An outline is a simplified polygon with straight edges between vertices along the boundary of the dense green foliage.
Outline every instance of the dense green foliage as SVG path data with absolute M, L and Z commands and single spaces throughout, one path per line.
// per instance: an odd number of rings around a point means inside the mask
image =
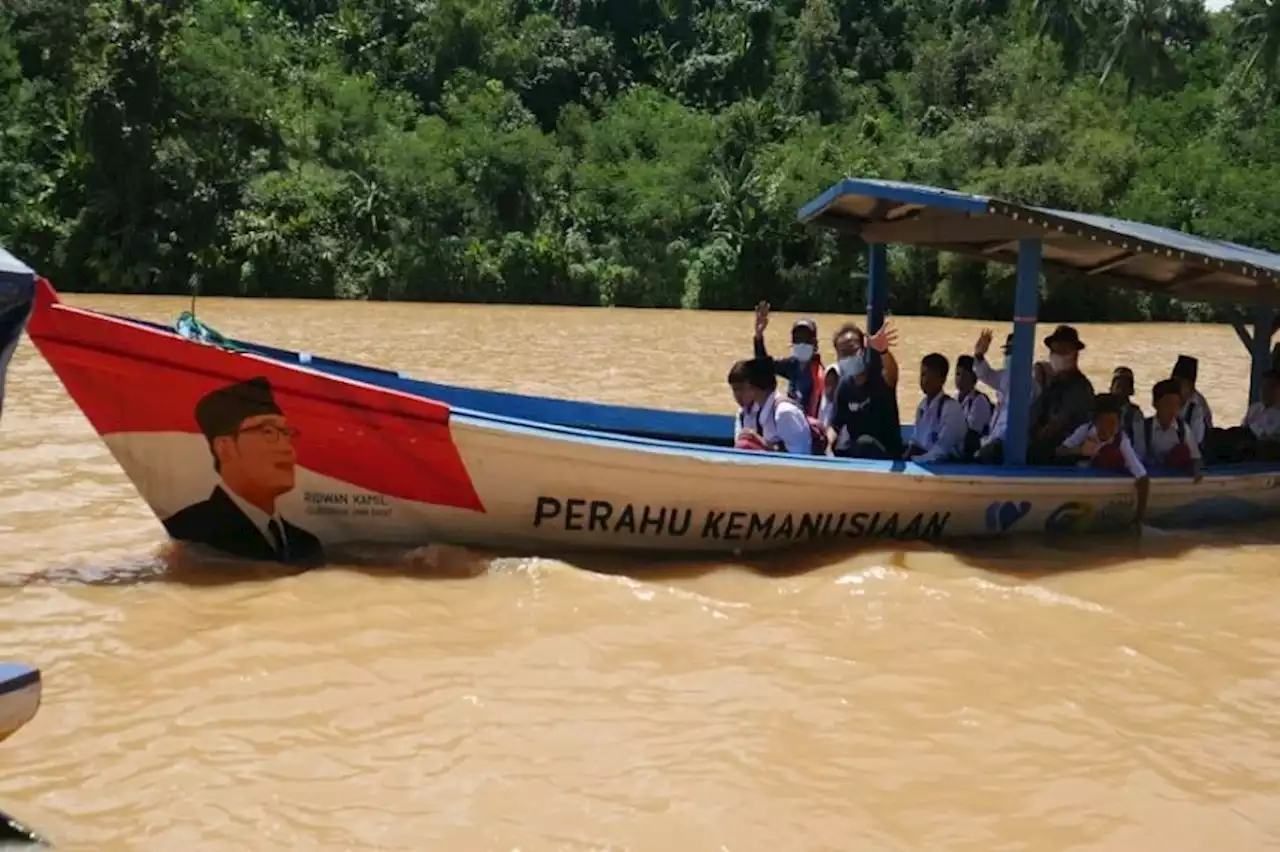
M 730 308 L 769 298 L 777 307 L 854 310 L 862 306 L 864 254 L 858 246 L 795 223 L 796 207 L 843 175 L 894 177 L 1143 220 L 1280 250 L 1280 0 L 1246 0 L 1212 15 L 1196 0 L 143 0 L 5 0 L 0 13 L 0 239 L 64 288 L 128 292 L 225 294 Z M 1012 270 L 903 248 L 892 253 L 893 309 L 900 313 L 1008 316 Z M 1050 284 L 1042 316 L 1083 319 L 1194 316 L 1194 309 L 1149 296 Z

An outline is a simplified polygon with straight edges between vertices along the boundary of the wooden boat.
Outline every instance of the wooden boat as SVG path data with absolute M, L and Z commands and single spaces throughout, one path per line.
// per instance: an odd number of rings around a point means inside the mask
M 582 548 L 646 551 L 753 551 L 821 541 L 928 540 L 1029 533 L 1094 532 L 1129 525 L 1136 511 L 1131 479 L 1089 470 L 1026 467 L 1025 448 L 1011 439 L 1004 466 L 858 461 L 734 450 L 731 418 L 547 399 L 419 381 L 393 372 L 240 341 L 203 342 L 163 326 L 67 306 L 43 280 L 35 292 L 28 334 L 171 536 L 245 558 L 315 562 L 340 543 L 454 543 L 529 552 Z M 806 220 L 834 220 L 871 244 L 868 326 L 878 328 L 884 309 L 884 243 L 892 240 L 977 253 L 1001 261 L 1010 243 L 1020 271 L 1011 399 L 1029 397 L 1038 274 L 1073 270 L 1089 279 L 1255 305 L 1254 322 L 1268 340 L 1238 327 L 1256 355 L 1267 351 L 1280 262 L 1276 256 L 1145 226 L 880 181 L 844 181 L 800 212 Z M 1149 523 L 1172 526 L 1266 517 L 1280 512 L 1280 464 L 1214 467 L 1202 481 L 1155 475 L 1148 511 Z M 1027 411 L 1012 407 L 1010 435 L 1026 427 Z
M 0 662 L 0 743 L 25 726 L 35 716 L 40 706 L 42 694 L 42 680 L 40 670 L 25 664 L 13 662 Z M 0 848 L 29 847 L 33 846 L 42 847 L 50 844 L 32 830 L 4 812 L 0 811 Z
M 25 664 L 13 662 L 0 662 L 0 742 L 2 742 L 26 725 L 36 714 L 40 705 L 42 694 L 42 682 L 40 670 Z
M 35 276 L 32 270 L 0 246 L 0 416 L 4 410 L 5 380 L 9 364 L 18 345 L 33 304 Z

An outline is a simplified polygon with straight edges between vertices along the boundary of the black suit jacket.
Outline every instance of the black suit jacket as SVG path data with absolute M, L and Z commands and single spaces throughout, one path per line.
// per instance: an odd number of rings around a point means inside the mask
M 288 551 L 287 559 L 278 554 L 265 536 L 241 510 L 219 485 L 206 500 L 190 505 L 171 516 L 163 522 L 170 536 L 175 539 L 207 545 L 239 558 L 264 561 L 280 561 L 295 564 L 315 564 L 323 561 L 323 547 L 314 535 L 286 521 L 282 523 Z

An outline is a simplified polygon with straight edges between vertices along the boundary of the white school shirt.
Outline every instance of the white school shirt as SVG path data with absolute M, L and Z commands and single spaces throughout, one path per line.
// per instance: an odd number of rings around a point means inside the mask
M 911 443 L 926 451 L 914 461 L 929 462 L 954 458 L 962 454 L 965 439 L 968 429 L 962 406 L 946 393 L 940 393 L 932 399 L 925 398 L 918 405 Z
M 968 429 L 985 436 L 992 422 L 993 414 L 993 407 L 989 399 L 984 395 L 975 390 L 959 401 L 966 419 Z
M 1251 404 L 1243 420 L 1243 425 L 1251 430 L 1258 439 L 1280 439 L 1280 406 L 1267 407 L 1262 401 Z
M 1147 471 L 1128 436 L 1121 430 L 1119 448 L 1124 460 L 1126 469 L 1136 480 L 1147 476 Z M 1080 426 L 1062 442 L 1062 446 L 1068 448 L 1079 448 L 1089 439 L 1098 440 L 1095 427 L 1090 423 L 1085 423 Z
M 788 454 L 812 454 L 813 438 L 807 419 L 802 410 L 791 400 L 775 392 L 759 408 L 740 412 L 738 420 L 738 428 L 757 429 L 766 444 L 772 445 L 781 442 Z
M 1185 404 L 1180 412 L 1180 416 L 1190 429 L 1197 444 L 1203 444 L 1207 434 L 1213 427 L 1212 412 L 1202 394 L 1197 389 Z
M 1140 457 L 1147 464 L 1157 465 L 1162 464 L 1169 454 L 1179 443 L 1178 426 L 1181 421 L 1176 419 L 1166 428 L 1161 425 L 1157 417 L 1153 416 L 1145 419 L 1135 431 L 1134 439 L 1138 445 L 1137 450 Z M 1193 459 L 1201 459 L 1200 450 L 1189 427 L 1183 422 L 1183 434 L 1182 441 L 1187 447 Z M 1148 445 L 1146 438 L 1149 428 L 1151 439 Z
M 1011 378 L 1011 371 L 1003 368 L 999 369 L 993 368 L 984 358 L 975 358 L 974 370 L 980 381 L 996 390 L 997 402 L 989 433 L 981 438 L 980 445 L 985 446 L 997 440 L 1003 440 L 1007 431 L 1008 409 L 1007 400 Z M 1039 389 L 1033 380 L 1029 400 L 1034 401 L 1039 393 Z

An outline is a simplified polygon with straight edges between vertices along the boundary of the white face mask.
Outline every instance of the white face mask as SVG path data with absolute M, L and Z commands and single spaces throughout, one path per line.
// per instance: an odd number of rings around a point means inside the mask
M 858 356 L 848 356 L 838 360 L 837 364 L 841 377 L 851 374 Z
M 814 347 L 812 344 L 798 343 L 793 345 L 791 350 L 793 357 L 802 362 L 807 362 L 811 360 L 814 354 Z
M 1071 356 L 1056 354 L 1051 354 L 1049 361 L 1051 367 L 1054 373 L 1060 373 L 1070 369 L 1075 362 Z

